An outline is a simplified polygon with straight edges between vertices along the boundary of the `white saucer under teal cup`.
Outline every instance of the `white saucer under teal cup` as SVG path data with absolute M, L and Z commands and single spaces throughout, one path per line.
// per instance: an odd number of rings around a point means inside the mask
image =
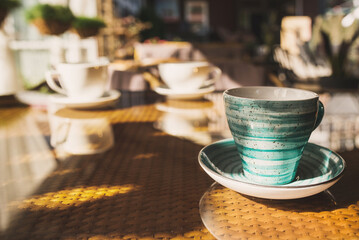
M 238 160 L 242 162 L 244 176 L 250 181 L 255 183 L 267 185 L 279 185 L 286 184 L 294 180 L 297 168 L 303 152 L 304 147 L 307 143 L 312 132 L 320 123 L 324 114 L 324 109 L 323 104 L 319 101 L 319 97 L 316 93 L 309 91 L 291 88 L 269 87 L 242 87 L 227 90 L 223 93 L 226 115 L 228 124 L 239 153 Z
M 311 143 L 307 143 L 304 148 L 302 156 L 298 166 L 296 175 L 293 181 L 287 184 L 277 185 L 265 185 L 255 183 L 244 175 L 242 170 L 243 168 L 242 162 L 238 160 L 237 148 L 233 139 L 226 139 L 211 144 L 203 148 L 200 152 L 198 158 L 199 164 L 210 177 L 220 184 L 233 190 L 246 195 L 262 198 L 273 199 L 293 199 L 307 197 L 324 191 L 336 183 L 343 175 L 346 165 L 345 161 L 341 156 L 327 148 Z

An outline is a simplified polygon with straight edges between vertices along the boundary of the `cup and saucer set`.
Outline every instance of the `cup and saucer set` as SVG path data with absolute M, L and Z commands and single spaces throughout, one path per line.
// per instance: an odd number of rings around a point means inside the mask
M 107 90 L 108 82 L 108 68 L 109 62 L 106 60 L 100 60 L 96 62 L 84 63 L 61 63 L 56 66 L 56 70 L 48 71 L 46 74 L 46 81 L 51 89 L 58 93 L 51 96 L 50 97 L 51 102 L 62 105 L 69 108 L 86 109 L 106 107 L 111 104 L 120 97 L 120 92 L 116 90 Z
M 198 158 L 199 164 L 203 169 L 213 180 L 226 187 L 242 194 L 254 197 L 269 199 L 295 199 L 311 196 L 326 190 L 340 180 L 346 167 L 345 161 L 340 155 L 325 147 L 308 142 L 310 135 L 320 123 L 324 114 L 324 107 L 316 93 L 310 91 L 291 88 L 269 87 L 244 87 L 226 90 L 223 94 L 225 109 L 225 113 L 230 131 L 233 137 L 212 143 L 204 147 L 199 153 Z
M 186 62 L 180 62 L 162 63 L 158 65 L 158 69 L 160 77 L 164 84 L 158 86 L 153 90 L 161 95 L 165 96 L 172 99 L 200 99 L 205 95 L 214 91 L 215 91 L 215 87 L 214 83 L 220 78 L 222 72 L 218 67 L 214 66 L 209 63 L 205 61 L 190 61 Z

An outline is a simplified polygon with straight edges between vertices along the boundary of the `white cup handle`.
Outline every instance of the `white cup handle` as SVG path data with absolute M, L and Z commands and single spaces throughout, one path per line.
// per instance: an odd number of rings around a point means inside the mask
M 66 91 L 62 88 L 57 85 L 54 79 L 54 77 L 60 78 L 58 77 L 60 77 L 59 73 L 53 70 L 46 72 L 45 77 L 46 77 L 46 81 L 50 88 L 55 91 L 62 94 L 67 95 Z
M 211 66 L 210 69 L 211 69 L 210 73 L 213 73 L 213 77 L 205 81 L 204 85 L 207 86 L 214 84 L 217 80 L 219 80 L 222 74 L 222 72 L 220 68 L 216 66 Z

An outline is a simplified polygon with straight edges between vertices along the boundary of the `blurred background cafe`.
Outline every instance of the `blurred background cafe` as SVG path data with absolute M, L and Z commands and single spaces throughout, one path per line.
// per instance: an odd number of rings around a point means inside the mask
M 64 62 L 70 63 L 89 62 L 102 58 L 110 62 L 108 88 L 120 91 L 151 91 L 164 96 L 169 95 L 168 89 L 160 88 L 161 76 L 159 76 L 158 65 L 166 62 L 205 61 L 219 68 L 221 72 L 211 89 L 217 92 L 233 87 L 266 85 L 294 87 L 312 90 L 322 94 L 323 102 L 331 102 L 326 113 L 347 114 L 354 115 L 358 113 L 358 100 L 355 94 L 358 87 L 359 72 L 358 35 L 359 2 L 355 0 L 351 1 L 329 0 L 270 0 L 226 0 L 222 1 L 208 0 L 97 0 L 75 1 L 67 0 L 17 1 L 7 0 L 1 2 L 2 23 L 1 38 L 1 62 L 0 95 L 5 96 L 12 95 L 31 105 L 42 106 L 49 102 L 42 100 L 54 92 L 45 80 L 45 74 L 59 63 Z M 59 29 L 46 25 L 46 18 L 56 18 L 55 10 L 50 10 L 51 6 L 63 6 L 62 10 L 57 13 L 62 22 Z M 357 129 L 359 120 L 353 117 L 352 124 Z M 75 16 L 75 22 L 71 25 L 65 16 L 70 19 Z
M 59 61 L 75 62 L 94 59 L 100 56 L 108 58 L 113 65 L 112 83 L 114 87 L 136 90 L 145 89 L 147 83 L 134 73 L 128 73 L 132 68 L 157 64 L 167 60 L 206 60 L 221 68 L 223 74 L 216 87 L 220 90 L 236 85 L 299 84 L 318 83 L 322 80 L 332 88 L 341 87 L 344 81 L 333 79 L 333 75 L 339 77 L 348 76 L 348 87 L 356 87 L 356 81 L 352 79 L 357 77 L 356 34 L 357 22 L 355 17 L 356 1 L 339 1 L 321 0 L 313 1 L 299 0 L 283 1 L 279 0 L 265 1 L 227 0 L 223 1 L 139 0 L 127 1 L 123 0 L 89 1 L 31 1 L 22 1 L 20 6 L 12 10 L 3 26 L 3 31 L 6 32 L 10 47 L 15 54 L 16 71 L 26 89 L 44 87 L 44 72 Z M 70 7 L 75 16 L 99 17 L 105 23 L 94 36 L 81 37 L 72 30 L 66 30 L 59 34 L 41 33 L 28 16 L 34 6 L 39 3 L 60 4 Z
M 323 87 L 334 88 L 353 88 L 357 86 L 356 79 L 358 74 L 356 50 L 357 40 L 356 1 L 319 0 L 315 1 L 299 0 L 284 1 L 280 0 L 266 1 L 227 0 L 223 1 L 139 0 L 128 1 L 124 0 L 84 1 L 32 1 L 21 1 L 19 6 L 8 11 L 9 15 L 2 27 L 10 48 L 15 55 L 15 68 L 24 89 L 47 89 L 43 73 L 58 62 L 76 62 L 104 57 L 112 62 L 111 83 L 114 88 L 130 90 L 142 90 L 148 88 L 148 83 L 133 69 L 155 65 L 164 61 L 206 60 L 222 69 L 222 77 L 216 84 L 216 89 L 220 90 L 239 85 L 266 85 L 270 84 L 291 86 L 298 85 L 316 90 Z M 98 25 L 98 30 L 94 35 L 80 36 L 74 30 L 65 29 L 59 33 L 42 32 L 31 18 L 31 13 L 38 11 L 33 7 L 38 3 L 69 6 L 75 16 L 102 19 L 105 25 Z
M 177 228 L 194 224 L 189 219 L 194 218 L 197 225 L 198 202 L 203 192 L 211 182 L 200 174 L 195 160 L 190 162 L 189 157 L 196 158 L 200 148 L 217 140 L 230 137 L 224 113 L 222 94 L 225 89 L 246 86 L 274 86 L 306 89 L 318 93 L 325 107 L 325 116 L 321 124 L 312 134 L 311 141 L 341 153 L 349 152 L 352 158 L 357 158 L 359 146 L 359 0 L 124 0 L 0 0 L 0 137 L 0 229 L 11 235 L 21 234 L 21 220 L 26 219 L 24 239 L 32 232 L 32 220 L 39 216 L 43 221 L 41 203 L 22 202 L 23 209 L 30 205 L 41 212 L 34 215 L 30 211 L 18 216 L 20 220 L 11 225 L 9 218 L 12 208 L 11 201 L 29 195 L 39 185 L 38 200 L 55 197 L 43 189 L 48 187 L 65 195 L 70 181 L 65 179 L 68 174 L 75 177 L 81 187 L 89 185 L 84 191 L 92 195 L 91 184 L 98 180 L 103 184 L 99 191 L 107 191 L 106 186 L 112 184 L 110 177 L 116 180 L 141 181 L 151 187 L 154 181 L 134 178 L 135 174 L 120 170 L 121 176 L 111 172 L 120 164 L 139 172 L 143 169 L 134 165 L 140 161 L 147 169 L 159 166 L 148 162 L 167 160 L 163 165 L 174 164 L 176 170 L 166 172 L 158 183 L 171 184 L 178 180 L 189 192 L 195 184 L 202 192 L 193 189 L 194 195 L 190 202 L 182 191 L 179 195 L 185 216 L 179 215 L 177 220 L 183 224 L 176 225 L 169 221 L 159 222 L 158 218 L 146 221 L 134 211 L 128 212 L 129 218 L 140 223 L 129 230 L 121 225 L 121 231 L 130 233 L 134 229 L 153 232 L 156 227 L 163 227 L 172 237 L 188 229 Z M 96 100 L 88 102 L 57 95 L 58 83 L 48 76 L 64 63 L 75 65 L 97 61 L 108 63 L 106 92 Z M 209 75 L 213 81 L 194 91 L 176 91 L 165 85 L 159 68 L 163 63 L 206 62 L 213 68 Z M 105 153 L 104 160 L 89 156 L 93 163 L 85 162 L 84 157 L 61 163 L 62 154 L 55 157 L 48 153 L 41 161 L 33 155 L 17 165 L 35 163 L 42 164 L 36 173 L 29 171 L 30 167 L 18 168 L 3 160 L 27 151 L 34 153 L 50 146 L 51 151 L 59 146 L 72 155 L 87 155 Z M 120 190 L 114 186 L 108 191 L 115 196 L 132 192 L 126 202 L 116 200 L 110 207 L 126 203 L 125 210 L 134 202 L 142 215 L 147 211 L 140 195 L 134 195 L 138 189 L 124 185 Z M 60 230 L 54 222 L 70 219 L 76 204 L 67 199 L 71 209 L 61 203 L 59 208 L 67 216 L 59 219 L 50 214 L 50 223 L 55 232 L 47 239 L 56 239 L 63 229 L 76 232 L 79 228 L 63 226 Z M 150 209 L 171 210 L 167 217 L 175 215 L 177 208 L 169 206 L 166 200 L 160 201 L 155 198 Z M 91 127 L 93 149 L 75 147 L 79 143 L 88 144 L 88 139 L 76 138 Z M 41 232 L 52 232 L 45 227 L 38 227 L 34 239 L 42 239 Z M 102 225 L 98 222 L 99 229 L 111 228 L 118 223 L 112 222 Z M 90 227 L 82 232 L 84 237 L 96 236 Z M 84 222 L 96 219 L 99 214 L 83 210 L 93 218 L 84 218 Z M 194 145 L 168 137 L 164 133 L 194 142 Z M 138 130 L 157 140 L 144 141 Z M 18 109 L 19 104 L 31 110 L 29 116 Z M 97 196 L 82 200 L 87 203 L 102 198 Z M 181 75 L 185 70 L 171 71 L 172 76 Z M 156 193 L 169 197 L 167 193 L 154 188 Z M 190 167 L 182 166 L 177 160 L 186 162 Z M 174 174 L 183 172 L 186 177 L 181 178 Z M 29 133 L 30 137 L 21 138 L 23 133 Z M 150 187 L 146 196 L 153 197 Z M 174 157 L 168 157 L 178 150 L 179 154 Z M 106 214 L 102 221 L 110 221 Z M 189 205 L 195 213 L 187 211 Z M 45 171 L 54 168 L 59 171 Z M 150 152 L 157 147 L 158 152 Z M 11 125 L 14 119 L 19 121 Z M 203 235 L 209 233 L 201 230 Z
M 16 71 L 21 80 L 21 85 L 27 89 L 40 88 L 46 89 L 43 73 L 58 62 L 75 62 L 94 59 L 100 56 L 106 57 L 111 61 L 113 71 L 111 75 L 113 87 L 134 90 L 142 90 L 148 87 L 142 77 L 134 72 L 134 68 L 155 65 L 163 61 L 178 60 L 182 61 L 195 60 L 206 60 L 222 69 L 222 77 L 216 84 L 218 90 L 239 85 L 259 85 L 278 84 L 291 85 L 302 84 L 306 87 L 316 88 L 323 83 L 331 88 L 344 87 L 356 87 L 356 79 L 358 74 L 356 50 L 357 40 L 356 1 L 319 0 L 315 1 L 299 0 L 284 1 L 280 0 L 266 1 L 227 0 L 223 1 L 146 0 L 60 1 L 32 1 L 20 1 L 21 5 L 11 10 L 2 28 L 6 34 L 9 46 L 15 55 Z M 29 16 L 37 3 L 58 4 L 68 6 L 75 16 L 97 17 L 105 22 L 106 26 L 100 26 L 98 32 L 92 36 L 80 36 L 72 30 L 66 29 L 60 33 L 43 33 Z M 336 80 L 345 76 L 345 80 Z

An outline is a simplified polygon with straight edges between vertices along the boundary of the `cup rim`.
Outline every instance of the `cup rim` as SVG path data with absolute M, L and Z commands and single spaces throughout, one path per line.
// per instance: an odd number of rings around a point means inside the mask
M 319 95 L 315 92 L 303 89 L 285 87 L 265 86 L 245 86 L 243 87 L 238 87 L 226 89 L 223 93 L 223 97 L 224 96 L 226 95 L 234 98 L 250 100 L 257 101 L 262 101 L 281 102 L 286 102 L 303 101 L 315 99 L 319 98 Z M 266 97 L 260 98 L 255 98 L 235 95 L 233 92 L 239 89 L 244 89 L 242 90 L 249 89 L 281 89 L 285 90 L 286 89 L 292 91 L 298 92 L 302 92 L 308 95 L 308 98 L 304 96 L 299 98 L 276 99 L 264 98 Z M 309 96 L 309 95 L 311 95 L 313 96 Z
M 111 64 L 107 61 L 100 60 L 100 61 L 87 62 L 71 63 L 59 63 L 56 67 L 57 70 L 58 68 L 59 67 L 68 67 L 85 68 L 102 67 L 110 66 L 108 65 Z

